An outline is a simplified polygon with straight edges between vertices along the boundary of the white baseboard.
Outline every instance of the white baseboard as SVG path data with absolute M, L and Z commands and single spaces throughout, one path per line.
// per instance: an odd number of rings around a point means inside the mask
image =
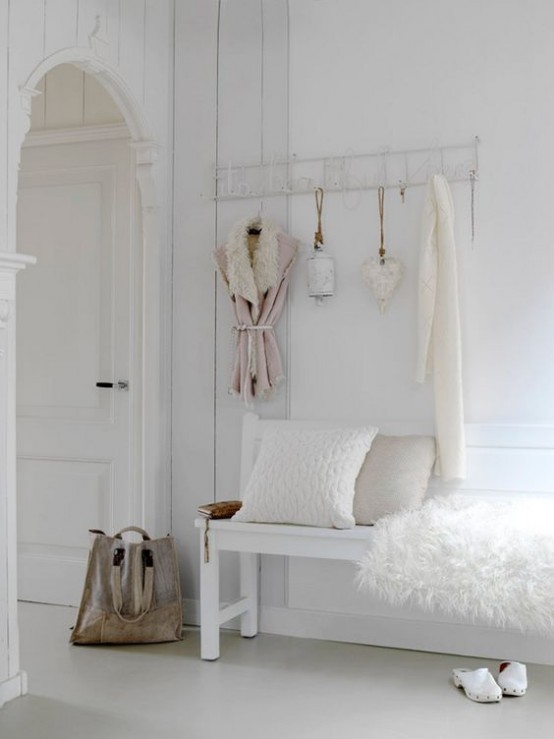
M 0 709 L 6 703 L 27 693 L 27 676 L 25 672 L 21 671 L 16 675 L 0 683 Z
M 375 646 L 452 654 L 498 660 L 516 660 L 528 663 L 554 665 L 554 640 L 534 635 L 526 635 L 516 631 L 447 622 L 362 615 L 344 614 L 276 607 L 261 606 L 260 615 L 260 632 L 264 633 L 362 644 Z M 199 625 L 199 602 L 191 599 L 184 601 L 184 623 Z M 238 619 L 227 624 L 226 628 L 238 628 Z

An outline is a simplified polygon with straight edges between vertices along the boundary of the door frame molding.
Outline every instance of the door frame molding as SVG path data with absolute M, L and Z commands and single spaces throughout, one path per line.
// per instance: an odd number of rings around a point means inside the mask
M 136 497 L 140 510 L 138 523 L 155 536 L 166 535 L 171 529 L 171 350 L 171 285 L 169 227 L 161 218 L 158 194 L 166 184 L 160 153 L 161 147 L 157 144 L 143 108 L 117 70 L 91 50 L 75 47 L 57 52 L 42 60 L 19 89 L 20 106 L 12 127 L 11 150 L 17 152 L 16 171 L 9 206 L 8 223 L 16 224 L 17 183 L 23 143 L 31 125 L 31 104 L 33 97 L 42 93 L 36 87 L 44 75 L 53 68 L 62 64 L 72 64 L 94 77 L 113 98 L 123 116 L 130 135 L 134 158 L 141 226 L 138 240 L 142 242 L 142 298 L 136 307 L 141 328 L 141 356 L 133 358 L 140 367 L 140 408 L 137 420 L 141 436 L 136 445 Z M 136 281 L 131 274 L 132 293 L 136 294 Z M 15 244 L 15 226 L 10 240 Z

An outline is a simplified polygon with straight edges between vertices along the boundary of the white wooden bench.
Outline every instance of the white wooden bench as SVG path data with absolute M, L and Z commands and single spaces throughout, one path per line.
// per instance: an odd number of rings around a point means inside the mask
M 268 554 L 352 561 L 357 560 L 371 541 L 372 527 L 358 527 L 346 531 L 298 526 L 240 523 L 229 520 L 210 521 L 208 533 L 209 562 L 204 562 L 205 519 L 197 519 L 195 523 L 199 529 L 201 549 L 201 657 L 212 661 L 219 657 L 219 627 L 236 616 L 241 616 L 241 634 L 247 638 L 256 635 L 258 628 L 258 587 L 260 554 Z M 554 466 L 554 427 L 494 425 L 466 425 L 469 478 L 453 486 L 432 477 L 429 495 L 438 495 L 455 491 L 481 498 L 519 498 L 523 495 L 551 495 Z M 405 617 L 387 617 L 386 629 L 381 628 L 383 619 L 344 610 L 348 620 L 336 618 L 336 611 L 330 611 L 334 624 L 323 632 L 341 640 L 360 641 L 359 630 L 349 630 L 352 622 L 363 619 L 363 634 L 369 623 L 372 635 L 363 637 L 363 643 L 447 652 L 472 655 L 479 654 L 496 658 L 508 653 L 523 661 L 554 664 L 551 641 L 520 636 L 517 649 L 513 632 L 464 625 L 447 619 L 410 619 L 412 628 L 407 637 Z M 287 427 L 307 428 L 355 425 L 356 422 L 322 422 L 261 420 L 252 413 L 244 417 L 242 438 L 240 490 L 244 490 L 255 460 L 261 439 L 267 429 Z M 219 601 L 219 554 L 222 550 L 240 553 L 241 596 L 238 601 L 222 608 Z M 418 434 L 433 433 L 429 425 L 417 423 L 376 423 L 381 432 L 387 434 Z M 305 635 L 306 629 L 301 627 L 299 635 Z M 317 625 L 312 632 L 319 634 Z
M 371 527 L 359 526 L 349 530 L 326 529 L 303 526 L 245 523 L 228 520 L 209 520 L 198 518 L 194 524 L 200 531 L 201 569 L 200 615 L 201 637 L 201 657 L 207 661 L 219 658 L 219 627 L 237 616 L 241 616 L 241 634 L 245 637 L 253 637 L 258 633 L 259 573 L 259 558 L 261 554 L 267 554 L 353 561 L 358 560 L 366 549 L 371 536 Z M 240 491 L 245 490 L 263 435 L 268 428 L 320 428 L 353 425 L 346 422 L 261 420 L 254 413 L 244 415 L 242 437 Z M 221 609 L 219 598 L 219 554 L 223 551 L 240 552 L 240 576 L 241 598 Z M 421 433 L 427 431 L 418 425 L 408 427 L 404 424 L 401 429 L 405 433 Z M 398 428 L 386 428 L 387 433 L 398 432 Z
M 241 615 L 241 636 L 252 637 L 258 633 L 259 569 L 259 554 L 299 556 L 353 561 L 359 559 L 366 548 L 372 527 L 359 526 L 349 530 L 326 529 L 301 526 L 248 523 L 240 523 L 229 520 L 210 521 L 206 532 L 206 519 L 197 519 L 195 525 L 200 528 L 201 554 L 201 658 L 207 660 L 216 660 L 219 656 L 219 631 L 222 624 Z M 220 609 L 219 594 L 219 554 L 222 550 L 240 552 L 240 577 L 241 597 L 235 602 Z

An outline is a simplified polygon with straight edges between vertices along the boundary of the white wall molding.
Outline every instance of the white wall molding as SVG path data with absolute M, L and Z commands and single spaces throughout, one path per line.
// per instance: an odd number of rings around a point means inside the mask
M 110 42 L 106 32 L 106 13 L 102 14 L 97 14 L 94 28 L 89 35 L 89 44 L 94 54 L 98 57 L 105 57 L 109 54 Z
M 116 123 L 114 124 L 107 124 L 55 129 L 44 129 L 35 131 L 31 130 L 27 135 L 23 143 L 24 148 L 41 146 L 80 143 L 86 143 L 94 141 L 100 141 L 124 139 L 130 139 L 130 133 L 126 124 Z
M 264 633 L 304 638 L 311 638 L 366 645 L 472 656 L 490 659 L 504 660 L 508 654 L 513 659 L 537 664 L 554 665 L 554 641 L 535 635 L 477 625 L 445 621 L 438 617 L 389 617 L 370 615 L 331 613 L 322 611 L 271 606 L 262 606 L 260 612 L 260 631 Z M 186 598 L 183 603 L 184 622 L 197 627 L 200 622 L 200 601 Z M 227 627 L 239 630 L 239 618 Z
M 513 423 L 507 424 L 482 424 L 466 424 L 466 442 L 468 447 L 516 449 L 554 449 L 554 425 L 546 424 Z
M 27 675 L 23 670 L 5 681 L 0 682 L 0 708 L 2 708 L 4 704 L 27 693 L 28 687 Z
M 262 632 L 307 638 L 314 638 L 387 647 L 454 654 L 502 660 L 509 654 L 511 659 L 540 664 L 554 665 L 554 643 L 548 639 L 532 635 L 525 635 L 518 632 L 468 624 L 446 622 L 436 618 L 432 620 L 414 618 L 386 617 L 369 615 L 339 614 L 309 610 L 301 610 L 266 606 L 261 609 L 260 625 Z
M 116 68 L 108 60 L 98 57 L 93 51 L 80 47 L 69 47 L 54 53 L 42 60 L 32 71 L 25 83 L 19 88 L 20 94 L 23 98 L 42 93 L 36 87 L 45 74 L 55 67 L 64 64 L 73 64 L 98 80 L 113 98 L 122 113 L 134 139 L 154 139 L 151 129 L 142 106 L 138 101 L 130 87 Z M 30 102 L 26 102 L 21 105 L 30 116 Z
M 153 169 L 159 157 L 159 148 L 153 141 L 147 140 L 139 140 L 131 142 L 131 148 L 135 151 L 136 173 L 138 183 L 140 188 L 143 213 L 150 211 L 158 207 L 158 201 Z M 156 223 L 155 221 L 148 226 L 155 227 Z
M 15 474 L 16 470 L 15 366 L 15 325 L 13 318 L 15 311 L 15 284 L 17 272 L 36 261 L 33 257 L 17 254 L 0 253 L 0 437 L 0 560 L 4 564 L 0 571 L 0 707 L 4 702 L 25 693 L 26 681 L 19 664 L 19 642 L 17 608 L 17 539 Z
M 21 269 L 25 269 L 26 266 L 35 264 L 36 260 L 34 256 L 15 253 L 0 252 L 0 299 L 5 303 L 15 300 L 15 276 Z
M 10 318 L 11 314 L 11 305 L 8 300 L 2 299 L 0 302 L 0 329 L 5 329 Z

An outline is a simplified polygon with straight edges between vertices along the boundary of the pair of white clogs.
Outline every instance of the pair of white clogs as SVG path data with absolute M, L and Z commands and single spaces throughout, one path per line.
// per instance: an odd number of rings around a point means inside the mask
M 499 702 L 503 695 L 516 696 L 523 696 L 527 689 L 527 679 L 526 666 L 518 662 L 504 662 L 500 664 L 498 676 L 496 681 L 487 668 L 481 668 L 474 670 L 470 670 L 463 668 L 454 669 L 452 675 L 455 686 L 459 688 L 463 688 L 468 698 L 476 702 L 487 703 Z

